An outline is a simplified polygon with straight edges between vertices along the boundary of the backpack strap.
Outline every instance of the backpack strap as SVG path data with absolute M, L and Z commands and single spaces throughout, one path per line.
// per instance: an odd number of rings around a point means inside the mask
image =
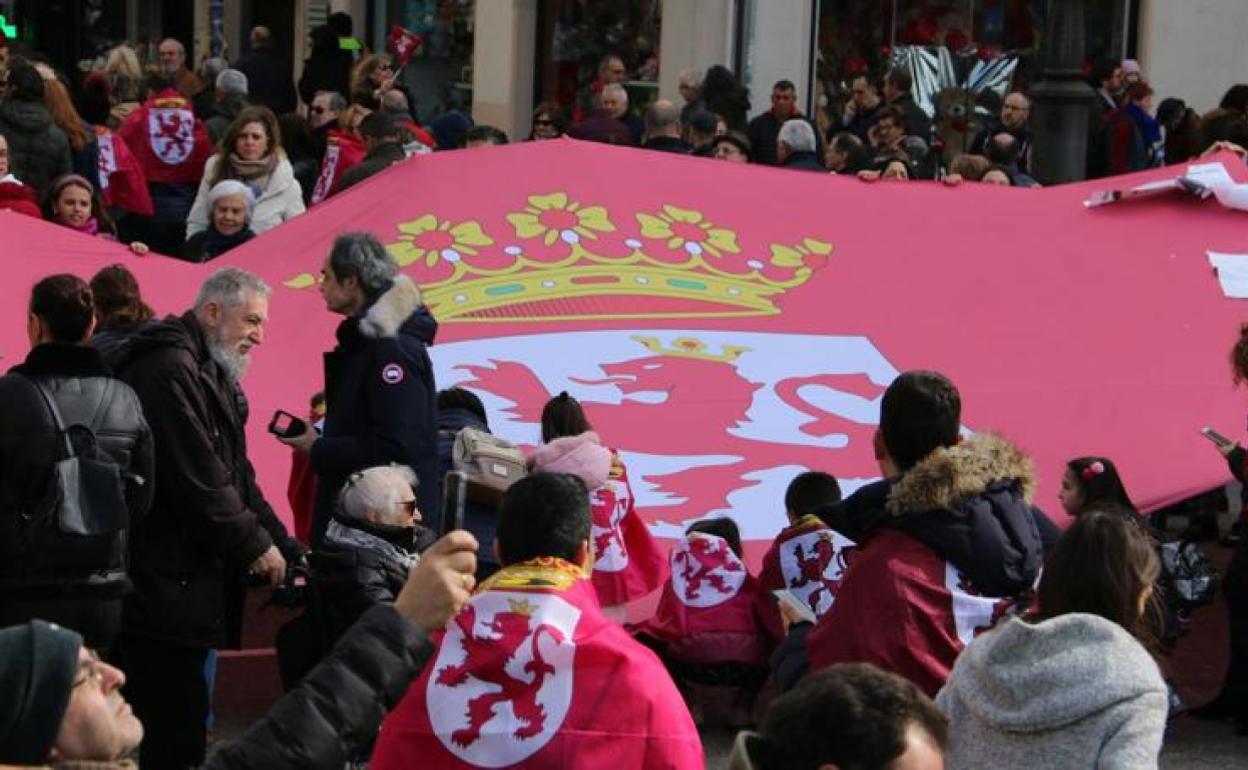
M 29 383 L 34 390 L 38 393 L 45 405 L 51 417 L 54 426 L 63 443 L 62 449 L 65 453 L 61 460 L 76 456 L 76 452 L 71 441 L 58 408 L 54 400 L 42 383 L 37 380 L 18 373 L 19 377 Z

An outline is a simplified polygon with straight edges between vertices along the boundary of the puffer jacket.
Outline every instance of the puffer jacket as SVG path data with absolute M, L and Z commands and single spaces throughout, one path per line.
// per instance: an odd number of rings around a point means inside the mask
M 152 503 L 154 454 L 152 437 L 136 394 L 125 384 L 113 378 L 96 350 L 90 347 L 49 343 L 34 347 L 24 362 L 0 379 L 0 607 L 16 611 L 4 598 L 21 599 L 22 613 L 48 608 L 39 616 L 68 623 L 69 603 L 85 600 L 116 600 L 131 589 L 126 544 L 129 531 L 145 517 Z M 20 544 L 32 536 L 21 514 L 36 510 L 51 481 L 55 461 L 63 457 L 64 445 L 47 405 L 30 380 L 39 382 L 49 391 L 67 429 L 79 424 L 91 428 L 97 451 L 120 467 L 130 521 L 104 538 L 68 539 L 57 553 L 30 554 Z M 100 644 L 94 628 L 80 628 L 93 643 Z M 0 616 L 13 623 L 31 619 L 11 616 L 2 610 Z M 79 457 L 91 455 L 91 449 L 75 444 Z
M 947 768 L 1028 768 L 1041 767 L 1156 768 L 1168 712 L 1167 688 L 1153 659 L 1140 643 L 1115 623 L 1095 615 L 1072 613 L 1034 623 L 1014 618 L 973 641 L 960 656 L 946 686 L 937 696 L 937 703 L 950 718 Z
M 283 153 L 269 178 L 268 183 L 257 199 L 249 224 L 251 229 L 258 235 L 263 233 L 304 212 L 303 194 L 299 183 L 295 178 L 292 166 Z M 217 166 L 222 160 L 219 153 L 210 157 L 205 166 L 203 177 L 187 220 L 186 238 L 207 229 L 210 215 L 208 196 Z
M 318 477 L 317 501 L 312 532 L 312 546 L 317 547 L 333 512 L 336 495 L 351 473 L 377 465 L 398 463 L 410 466 L 418 476 L 417 499 L 419 511 L 437 522 L 440 511 L 436 424 L 436 384 L 427 346 L 432 344 L 439 325 L 425 306 L 419 288 L 407 276 L 399 275 L 376 299 L 340 324 L 337 330 L 338 347 L 325 354 L 326 419 L 322 436 L 313 444 L 309 457 Z
M 602 446 L 598 433 L 591 431 L 576 435 L 557 438 L 534 449 L 527 460 L 529 471 L 537 473 L 564 473 L 578 476 L 590 492 L 604 485 L 608 479 L 612 463 L 612 450 Z
M 28 185 L 34 188 L 41 199 L 54 179 L 73 170 L 70 145 L 66 134 L 54 124 L 46 107 L 40 102 L 0 101 L 0 131 L 9 141 L 10 171 Z

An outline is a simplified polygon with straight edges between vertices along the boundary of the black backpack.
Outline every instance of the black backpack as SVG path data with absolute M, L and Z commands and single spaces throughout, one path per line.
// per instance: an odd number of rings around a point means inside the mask
M 19 572 L 28 578 L 48 578 L 90 575 L 92 580 L 108 582 L 124 576 L 127 559 L 126 530 L 129 524 L 122 469 L 105 453 L 99 450 L 97 439 L 90 427 L 80 424 L 66 427 L 54 400 L 42 383 L 24 377 L 37 392 L 49 413 L 57 435 L 56 457 L 44 488 L 26 511 L 18 512 L 18 550 L 22 564 Z M 116 383 L 109 381 L 101 399 L 106 404 Z

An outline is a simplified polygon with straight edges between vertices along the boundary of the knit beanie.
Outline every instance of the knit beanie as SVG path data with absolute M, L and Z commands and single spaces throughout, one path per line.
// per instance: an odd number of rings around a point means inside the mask
M 72 684 L 77 674 L 79 651 L 83 638 L 73 631 L 39 620 L 34 621 L 0 630 L 0 763 L 23 764 L 41 764 L 46 761 L 59 731 L 70 697 Z

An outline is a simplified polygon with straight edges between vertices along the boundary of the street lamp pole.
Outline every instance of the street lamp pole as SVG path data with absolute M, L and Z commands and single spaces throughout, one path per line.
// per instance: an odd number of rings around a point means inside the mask
M 1049 23 L 1042 53 L 1044 62 L 1042 80 L 1032 87 L 1030 95 L 1033 102 L 1032 119 L 1033 140 L 1032 163 L 1033 176 L 1045 185 L 1085 179 L 1090 110 L 1096 95 L 1083 79 L 1082 62 L 1086 51 L 1083 0 L 1049 0 Z

